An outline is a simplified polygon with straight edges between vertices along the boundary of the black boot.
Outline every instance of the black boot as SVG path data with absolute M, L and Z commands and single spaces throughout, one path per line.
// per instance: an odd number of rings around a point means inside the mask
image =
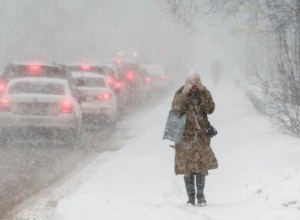
M 206 204 L 206 202 L 204 194 L 205 180 L 206 176 L 207 175 L 203 174 L 198 173 L 197 175 L 196 173 L 196 179 L 197 195 L 197 201 L 198 199 L 197 205 L 201 206 L 205 206 Z
M 195 190 L 194 175 L 192 174 L 190 175 L 186 175 L 184 176 L 184 180 L 185 184 L 188 197 L 188 199 L 187 203 L 193 205 L 195 205 Z

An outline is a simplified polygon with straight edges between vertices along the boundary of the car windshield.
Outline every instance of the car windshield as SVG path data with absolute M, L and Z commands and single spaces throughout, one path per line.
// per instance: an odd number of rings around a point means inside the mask
M 82 78 L 78 78 L 76 79 L 76 83 L 75 83 L 77 87 L 89 87 L 100 88 L 104 88 L 106 87 L 105 80 L 102 78 L 94 78 L 90 77 L 86 78 L 84 77 Z
M 22 93 L 31 94 L 44 94 L 59 95 L 63 95 L 65 94 L 64 85 L 60 83 L 46 82 L 18 82 L 11 85 L 8 91 L 9 94 L 18 94 Z

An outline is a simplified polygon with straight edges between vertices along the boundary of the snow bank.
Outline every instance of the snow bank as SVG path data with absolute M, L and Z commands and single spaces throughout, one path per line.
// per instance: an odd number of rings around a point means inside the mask
M 137 114 L 129 118 L 119 126 L 131 126 L 127 133 L 128 139 L 124 146 L 118 151 L 101 155 L 78 174 L 77 178 L 85 179 L 84 183 L 58 202 L 55 213 L 54 219 L 74 220 L 79 219 L 132 220 L 169 219 L 175 220 L 190 219 L 251 220 L 257 219 L 268 220 L 282 219 L 293 220 L 300 219 L 300 165 L 299 161 L 300 149 L 300 143 L 299 139 L 280 134 L 267 120 L 256 112 L 242 91 L 227 83 L 215 88 L 210 88 L 216 104 L 216 112 L 208 118 L 220 133 L 212 140 L 212 146 L 219 161 L 220 168 L 211 172 L 207 179 L 205 192 L 208 203 L 207 207 L 193 207 L 185 205 L 187 199 L 182 176 L 174 176 L 174 150 L 168 147 L 169 142 L 161 140 L 168 111 L 170 107 L 172 97 L 163 101 L 156 107 Z

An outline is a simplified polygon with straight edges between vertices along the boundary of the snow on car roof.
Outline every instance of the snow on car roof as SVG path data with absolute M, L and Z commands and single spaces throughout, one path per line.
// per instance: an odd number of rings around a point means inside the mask
M 10 84 L 17 82 L 47 82 L 54 83 L 67 84 L 67 80 L 63 79 L 54 78 L 40 77 L 25 77 L 23 78 L 15 78 L 10 80 L 9 83 Z
M 110 68 L 114 65 L 113 64 L 105 62 L 88 62 L 84 63 L 76 63 L 68 64 L 67 67 L 78 67 L 86 65 L 91 67 L 95 67 Z
M 71 73 L 72 77 L 77 78 L 101 78 L 105 79 L 107 78 L 103 75 L 99 74 L 95 72 L 91 72 L 77 71 L 72 71 Z

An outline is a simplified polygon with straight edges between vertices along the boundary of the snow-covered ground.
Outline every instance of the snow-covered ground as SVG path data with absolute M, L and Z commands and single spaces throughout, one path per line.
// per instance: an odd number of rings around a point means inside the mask
M 207 179 L 205 192 L 208 203 L 207 207 L 194 207 L 186 205 L 187 198 L 182 176 L 174 176 L 174 150 L 168 146 L 170 142 L 161 140 L 168 111 L 171 104 L 172 97 L 162 101 L 158 105 L 128 117 L 118 125 L 120 129 L 127 129 L 127 136 L 119 151 L 102 153 L 94 160 L 75 174 L 70 176 L 65 182 L 24 206 L 14 219 L 50 219 L 69 220 L 84 219 L 91 220 L 95 219 L 114 220 L 165 220 L 201 219 L 224 220 L 295 220 L 300 219 L 300 140 L 290 136 L 283 135 L 270 124 L 267 119 L 257 113 L 242 91 L 227 83 L 215 88 L 210 88 L 216 103 L 216 111 L 210 118 L 211 123 L 217 128 L 219 133 L 212 141 L 212 146 L 219 161 L 219 169 L 211 171 Z

